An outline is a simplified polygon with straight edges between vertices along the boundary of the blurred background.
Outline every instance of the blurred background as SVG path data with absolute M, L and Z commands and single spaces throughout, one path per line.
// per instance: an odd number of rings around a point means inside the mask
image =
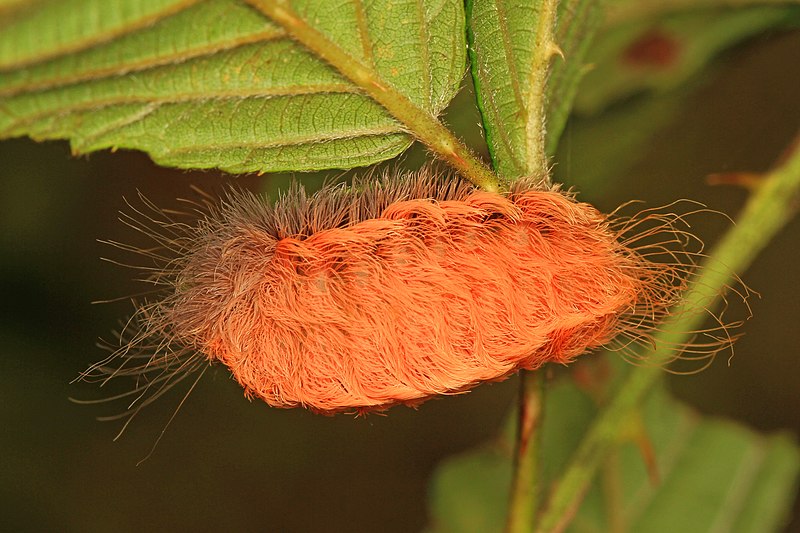
M 95 422 L 94 417 L 121 412 L 125 404 L 83 406 L 70 403 L 67 398 L 96 399 L 125 390 L 124 384 L 110 384 L 104 392 L 95 385 L 70 381 L 105 353 L 94 345 L 132 311 L 126 296 L 143 291 L 134 271 L 101 261 L 100 257 L 127 258 L 96 239 L 144 242 L 116 219 L 139 190 L 161 207 L 177 206 L 176 198 L 196 198 L 191 185 L 216 194 L 228 184 L 273 192 L 288 183 L 289 176 L 234 176 L 156 168 L 144 154 L 102 152 L 74 159 L 66 142 L 37 143 L 20 138 L 0 143 L 0 428 L 0 531 L 29 531 L 417 531 L 427 523 L 427 482 L 439 460 L 489 439 L 498 432 L 516 395 L 517 379 L 480 386 L 468 394 L 429 401 L 416 410 L 398 406 L 385 415 L 323 417 L 300 410 L 279 410 L 246 400 L 224 367 L 213 367 L 198 384 L 148 460 L 143 462 L 186 390 L 176 391 L 142 412 L 117 442 L 113 441 L 121 422 Z M 555 169 L 559 179 L 580 192 L 581 198 L 609 211 L 626 200 L 639 199 L 656 206 L 687 197 L 734 217 L 748 194 L 742 188 L 707 185 L 705 176 L 719 172 L 768 170 L 800 126 L 800 32 L 775 31 L 726 52 L 712 67 L 679 89 L 654 96 L 631 97 L 596 116 L 572 119 L 565 131 Z M 723 355 L 701 374 L 671 377 L 671 389 L 702 412 L 733 418 L 765 432 L 786 430 L 800 436 L 800 335 L 797 325 L 800 319 L 800 221 L 794 220 L 769 246 L 742 279 L 761 296 L 750 301 L 753 313 L 731 359 Z M 466 89 L 453 104 L 446 119 L 472 146 L 484 146 L 472 94 Z M 706 217 L 694 230 L 710 244 L 729 224 L 723 217 Z M 417 168 L 427 157 L 416 145 L 399 164 Z M 94 305 L 90 302 L 121 297 L 119 302 Z M 646 115 L 649 131 L 636 131 Z M 800 530 L 797 518 L 787 531 Z M 322 174 L 307 179 L 318 184 Z

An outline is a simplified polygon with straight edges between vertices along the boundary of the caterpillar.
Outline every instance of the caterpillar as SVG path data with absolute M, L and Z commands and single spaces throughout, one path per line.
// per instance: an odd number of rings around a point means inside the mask
M 350 185 L 328 185 L 312 195 L 296 184 L 273 204 L 252 192 L 229 191 L 221 201 L 200 206 L 198 223 L 183 223 L 145 200 L 126 220 L 155 241 L 156 249 L 135 250 L 152 261 L 150 281 L 162 288 L 158 297 L 140 304 L 111 355 L 88 369 L 84 378 L 105 380 L 115 376 L 135 376 L 138 385 L 126 395 L 137 399 L 136 412 L 179 381 L 214 362 L 224 364 L 249 398 L 258 398 L 277 408 L 303 407 L 322 413 L 379 411 L 399 403 L 414 406 L 434 396 L 463 392 L 482 382 L 501 380 L 521 369 L 534 370 L 549 362 L 566 364 L 590 350 L 610 345 L 633 355 L 637 346 L 650 342 L 648 331 L 670 312 L 694 267 L 678 258 L 691 236 L 675 226 L 680 217 L 647 210 L 633 217 L 608 216 L 557 187 L 545 186 L 535 178 L 517 180 L 504 193 L 483 192 L 455 176 L 443 176 L 429 168 L 416 172 L 357 179 Z M 717 342 L 708 352 L 722 348 L 729 340 Z

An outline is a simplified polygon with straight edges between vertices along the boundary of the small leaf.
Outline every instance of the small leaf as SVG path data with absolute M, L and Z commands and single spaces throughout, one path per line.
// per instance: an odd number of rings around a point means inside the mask
M 366 165 L 394 157 L 409 146 L 413 139 L 387 112 L 329 66 L 286 37 L 285 32 L 245 4 L 233 0 L 183 1 L 151 0 L 56 0 L 49 2 L 27 2 L 0 14 L 0 137 L 29 135 L 37 139 L 69 138 L 75 152 L 83 153 L 110 147 L 145 150 L 159 164 L 195 168 L 215 167 L 234 172 L 327 169 Z M 465 62 L 463 5 L 457 0 L 343 2 L 335 4 L 297 0 L 292 6 L 349 53 L 373 66 L 378 75 L 434 115 L 444 109 L 459 88 Z
M 547 128 L 547 153 L 552 154 L 569 111 L 577 85 L 584 72 L 584 57 L 601 14 L 597 0 L 570 0 L 559 3 L 552 41 L 544 34 L 550 21 L 546 20 L 545 2 L 530 0 L 471 0 L 467 4 L 471 67 L 490 151 L 496 168 L 501 175 L 512 178 L 538 173 L 534 144 L 541 143 L 543 128 Z
M 662 92 L 674 88 L 699 71 L 722 51 L 770 28 L 800 24 L 800 6 L 760 6 L 735 9 L 713 8 L 686 10 L 643 21 L 626 19 L 618 25 L 601 31 L 587 58 L 595 67 L 584 78 L 575 103 L 576 111 L 583 113 L 597 113 L 611 104 L 631 95 L 647 91 Z
M 512 479 L 512 464 L 507 454 L 493 447 L 474 451 L 470 453 L 446 459 L 439 467 L 431 483 L 430 495 L 432 515 L 431 533 L 490 533 L 494 531 L 501 531 L 505 518 L 509 487 Z
M 800 451 L 794 440 L 784 435 L 763 436 L 732 422 L 711 418 L 703 418 L 673 399 L 661 388 L 656 388 L 643 406 L 644 427 L 654 449 L 660 483 L 653 484 L 638 448 L 629 443 L 620 444 L 615 459 L 603 473 L 612 479 L 596 479 L 567 532 L 610 531 L 612 522 L 623 531 L 647 533 L 674 531 L 704 533 L 710 531 L 733 531 L 742 532 L 773 531 L 779 528 L 793 499 L 800 470 Z M 432 520 L 431 532 L 478 531 L 489 533 L 503 531 L 512 467 L 512 442 L 505 440 L 443 462 L 432 479 L 430 500 Z M 596 408 L 586 395 L 571 384 L 562 381 L 548 388 L 542 429 L 544 478 L 547 483 L 555 482 L 595 414 Z M 615 482 L 619 488 L 617 496 L 607 491 Z M 469 526 L 472 519 L 478 526 Z

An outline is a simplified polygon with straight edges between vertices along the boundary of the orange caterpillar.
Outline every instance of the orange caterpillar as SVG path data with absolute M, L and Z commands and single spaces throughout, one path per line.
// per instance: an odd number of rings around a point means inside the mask
M 675 301 L 687 274 L 683 266 L 651 262 L 651 255 L 670 255 L 668 243 L 680 241 L 681 233 L 672 227 L 675 217 L 647 214 L 613 223 L 594 208 L 555 188 L 543 189 L 533 180 L 517 181 L 506 194 L 483 192 L 455 178 L 439 179 L 428 171 L 358 182 L 351 187 L 330 186 L 311 196 L 295 186 L 273 206 L 252 193 L 232 192 L 220 205 L 207 207 L 198 226 L 174 222 L 156 208 L 129 219 L 158 242 L 167 253 L 143 252 L 159 265 L 153 280 L 167 287 L 163 298 L 141 305 L 118 350 L 88 371 L 89 376 L 133 375 L 140 380 L 131 395 L 140 395 L 144 406 L 186 376 L 216 360 L 226 365 L 247 394 L 277 407 L 301 406 L 324 413 L 379 410 L 398 403 L 413 405 L 433 396 L 463 391 L 483 381 L 503 379 L 519 369 L 537 369 L 546 362 L 564 363 L 627 332 L 628 343 L 647 343 L 646 328 L 660 320 Z

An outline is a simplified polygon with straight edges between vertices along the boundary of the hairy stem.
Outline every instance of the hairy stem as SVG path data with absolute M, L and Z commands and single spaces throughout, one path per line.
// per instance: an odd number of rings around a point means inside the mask
M 498 191 L 498 177 L 465 145 L 431 113 L 415 104 L 376 73 L 374 69 L 344 50 L 325 35 L 310 25 L 293 10 L 288 0 L 244 0 L 249 4 L 285 29 L 291 37 L 331 65 L 389 112 L 392 116 L 405 125 L 410 133 L 477 186 L 489 191 Z
M 683 311 L 711 308 L 737 272 L 745 270 L 769 241 L 786 223 L 796 211 L 800 194 L 800 137 L 798 137 L 783 164 L 766 175 L 746 205 L 736 225 L 731 228 L 710 254 L 671 320 L 667 320 L 659 334 L 655 336 L 654 349 L 642 355 L 650 364 L 634 368 L 622 385 L 616 390 L 608 405 L 593 424 L 547 500 L 537 532 L 548 533 L 563 531 L 576 511 L 597 470 L 612 449 L 631 414 L 635 411 L 644 395 L 656 382 L 662 371 L 659 364 L 673 360 L 676 347 L 689 339 L 693 330 L 699 327 L 705 316 L 701 313 Z
M 555 55 L 562 54 L 555 40 L 555 31 L 557 20 L 557 9 L 559 0 L 542 0 L 539 6 L 539 15 L 533 56 L 531 58 L 532 66 L 529 81 L 529 92 L 527 105 L 526 138 L 526 169 L 528 175 L 535 175 L 548 176 L 548 162 L 545 137 L 546 133 L 546 93 L 550 62 Z
M 541 489 L 541 469 L 540 465 L 541 441 L 539 429 L 542 421 L 544 394 L 544 369 L 537 372 L 520 371 L 520 395 L 514 475 L 511 489 L 506 528 L 507 533 L 526 533 L 532 531 L 539 504 Z

